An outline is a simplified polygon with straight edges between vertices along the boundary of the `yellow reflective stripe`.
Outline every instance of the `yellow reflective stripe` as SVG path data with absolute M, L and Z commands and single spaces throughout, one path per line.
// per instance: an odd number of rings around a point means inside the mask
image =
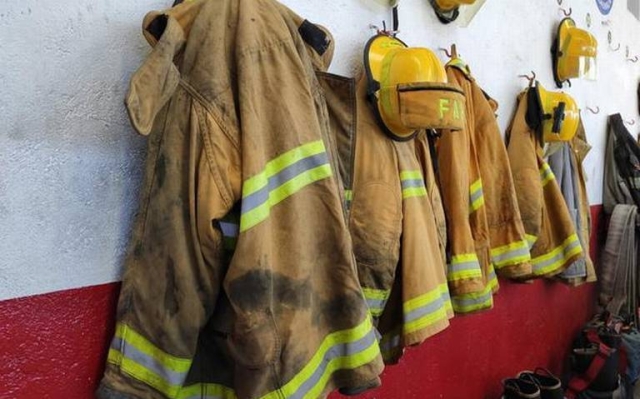
M 325 387 L 328 380 L 333 372 L 340 369 L 354 369 L 372 361 L 381 353 L 378 345 L 377 340 L 373 339 L 373 343 L 362 351 L 344 356 L 336 357 L 329 360 L 328 364 L 324 363 L 325 354 L 334 347 L 345 344 L 354 343 L 365 338 L 370 334 L 373 334 L 373 326 L 370 317 L 366 317 L 364 321 L 359 325 L 351 329 L 334 332 L 326 336 L 319 348 L 311 359 L 302 370 L 281 388 L 265 395 L 260 399 L 278 399 L 291 397 L 309 380 L 313 377 L 316 370 L 322 366 L 325 366 L 323 373 L 315 383 L 312 388 L 307 391 L 304 397 L 313 398 L 319 397 Z
M 480 190 L 482 190 L 482 179 L 478 179 L 470 185 L 470 193 L 472 193 L 472 194 Z
M 530 261 L 530 248 L 527 240 L 523 240 L 514 242 L 498 247 L 492 248 L 490 251 L 492 262 L 496 268 L 500 268 L 525 262 Z
M 409 199 L 407 198 L 426 196 L 427 192 L 425 187 L 410 187 L 412 188 L 403 189 L 402 192 L 403 199 Z
M 530 249 L 531 249 L 537 240 L 538 238 L 537 236 L 528 234 L 525 234 L 525 237 Z
M 115 336 L 123 340 L 128 345 L 130 345 L 159 362 L 162 366 L 178 373 L 185 373 L 189 371 L 192 361 L 191 359 L 176 357 L 169 354 L 163 351 L 150 342 L 141 335 L 127 325 L 119 322 L 116 327 Z
M 318 140 L 295 148 L 290 150 L 268 162 L 265 166 L 264 170 L 248 179 L 243 183 L 242 196 L 245 197 L 253 193 L 258 191 L 268 185 L 268 179 L 289 166 L 304 158 L 325 152 L 325 148 L 322 140 Z
M 470 203 L 470 213 L 471 213 L 481 208 L 485 203 L 484 196 L 481 196 Z
M 452 256 L 448 268 L 447 279 L 450 281 L 465 279 L 477 278 L 482 277 L 482 273 L 476 253 L 471 253 L 469 254 L 461 254 Z
M 555 179 L 553 172 L 550 167 L 546 162 L 543 162 L 542 166 L 540 170 L 540 176 L 543 188 L 550 181 Z
M 403 180 L 423 179 L 423 177 L 421 171 L 417 170 L 413 170 L 411 171 L 401 171 L 400 174 L 400 179 Z
M 403 327 L 404 333 L 407 334 L 415 332 L 430 326 L 444 319 L 448 319 L 447 309 L 450 305 L 450 301 L 448 293 L 448 289 L 446 284 L 442 284 L 429 292 L 407 301 L 403 305 L 403 311 L 406 321 Z
M 267 219 L 270 213 L 271 208 L 308 185 L 315 182 L 331 176 L 332 172 L 329 164 L 324 164 L 301 174 L 283 184 L 277 188 L 269 192 L 268 200 L 257 207 L 247 212 L 242 214 L 240 232 L 245 231 Z
M 383 313 L 384 307 L 388 298 L 390 294 L 390 290 L 382 290 L 364 287 L 362 289 L 371 315 L 375 317 L 379 317 Z
M 421 171 L 417 170 L 406 170 L 400 172 L 400 177 L 402 189 L 402 195 L 403 199 L 426 196 L 427 195 L 427 191 L 425 187 L 424 179 Z
M 237 399 L 237 397 L 234 390 L 223 385 L 210 383 L 199 383 L 182 388 L 178 394 L 177 399 Z
M 567 238 L 561 245 L 543 255 L 534 258 L 531 262 L 534 270 L 532 274 L 539 275 L 547 274 L 561 267 L 567 260 L 576 255 L 582 253 L 582 248 L 577 234 L 574 233 Z
M 478 179 L 470 185 L 470 189 L 469 193 L 470 197 L 470 213 L 474 212 L 484 205 L 484 197 L 483 192 L 482 179 Z
M 127 374 L 135 379 L 143 382 L 161 392 L 170 398 L 175 398 L 181 387 L 181 385 L 172 385 L 159 375 L 133 360 L 128 358 L 114 349 L 109 349 L 107 361 L 119 367 L 121 371 Z
M 390 290 L 383 290 L 364 287 L 363 286 L 362 290 L 366 299 L 377 299 L 384 300 L 388 299 L 388 298 L 390 294 Z

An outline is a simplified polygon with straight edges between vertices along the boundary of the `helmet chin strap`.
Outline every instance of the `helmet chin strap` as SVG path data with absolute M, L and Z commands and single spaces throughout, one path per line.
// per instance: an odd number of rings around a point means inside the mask
M 437 4 L 436 0 L 429 0 L 433 7 L 437 17 L 443 24 L 448 24 L 454 21 L 458 18 L 459 14 L 459 10 L 457 7 L 449 11 L 445 11 L 441 9 Z

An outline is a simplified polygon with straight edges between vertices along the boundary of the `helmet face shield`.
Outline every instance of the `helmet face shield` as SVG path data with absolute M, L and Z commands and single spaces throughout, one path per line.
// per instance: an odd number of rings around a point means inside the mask
M 569 79 L 583 77 L 590 80 L 595 80 L 597 76 L 597 67 L 596 63 L 597 51 L 597 41 L 590 33 L 584 30 L 577 28 L 574 21 L 570 18 L 565 18 L 561 23 L 558 29 L 558 33 L 552 48 L 554 69 L 554 77 L 556 81 L 556 85 L 561 89 L 563 83 Z
M 413 138 L 420 129 L 439 129 L 444 128 L 458 130 L 464 128 L 464 96 L 460 89 L 447 84 L 446 73 L 442 64 L 433 52 L 425 48 L 410 48 L 396 38 L 385 35 L 378 35 L 369 40 L 365 49 L 365 68 L 367 76 L 367 96 L 373 107 L 374 112 L 385 133 L 395 140 L 403 141 Z

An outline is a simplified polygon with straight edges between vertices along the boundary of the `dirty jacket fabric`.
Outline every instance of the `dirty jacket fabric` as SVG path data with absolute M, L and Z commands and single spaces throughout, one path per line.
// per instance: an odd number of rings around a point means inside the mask
M 359 283 L 343 206 L 342 184 L 329 132 L 327 109 L 314 71 L 326 69 L 331 38 L 275 1 L 271 0 L 188 1 L 159 17 L 155 13 L 146 19 L 151 30 L 161 32 L 152 52 L 132 79 L 126 102 L 133 126 L 142 134 L 149 134 L 149 150 L 140 208 L 127 258 L 114 335 L 102 384 L 102 397 L 159 398 L 196 398 L 206 391 L 246 398 L 318 398 L 337 388 L 354 389 L 378 385 L 382 364 L 372 322 Z M 194 359 L 199 333 L 218 308 L 220 297 L 227 297 L 229 313 L 216 326 L 220 347 L 232 357 L 234 387 L 215 385 L 188 387 L 184 384 Z M 240 218 L 235 251 L 228 267 L 224 264 L 222 218 L 240 201 Z
M 551 276 L 560 273 L 582 256 L 582 248 L 561 191 L 549 166 L 542 158 L 542 149 L 536 137 L 536 132 L 528 126 L 525 117 L 528 105 L 527 96 L 528 91 L 526 90 L 518 96 L 516 111 L 506 134 L 508 152 L 520 211 L 527 238 L 531 246 L 532 270 L 531 277 Z
M 351 143 L 353 150 L 352 157 L 342 157 L 343 161 L 352 163 L 351 178 L 344 180 L 349 182 L 349 223 L 360 282 L 372 316 L 377 320 L 385 313 L 390 314 L 385 318 L 392 321 L 378 323 L 379 330 L 384 336 L 390 331 L 399 332 L 397 344 L 401 347 L 418 344 L 447 327 L 452 313 L 447 285 L 437 221 L 425 179 L 424 166 L 418 157 L 414 141 L 398 142 L 389 139 L 380 128 L 366 96 L 366 81 L 363 76 L 358 81 L 355 94 L 356 114 L 356 129 Z M 430 169 L 426 173 L 434 174 Z
M 488 225 L 491 262 L 498 275 L 510 278 L 528 274 L 531 270 L 529 249 L 526 240 L 507 152 L 495 114 L 497 103 L 486 94 L 474 79 L 466 65 L 461 65 L 454 59 L 447 66 L 448 75 L 450 80 L 454 79 L 465 91 L 468 112 L 467 117 L 473 144 L 476 149 L 481 179 L 481 192 L 471 192 L 472 198 L 482 198 Z

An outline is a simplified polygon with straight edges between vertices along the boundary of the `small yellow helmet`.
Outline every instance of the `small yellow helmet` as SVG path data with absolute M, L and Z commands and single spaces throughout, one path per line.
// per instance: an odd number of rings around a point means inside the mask
M 552 48 L 554 77 L 557 87 L 561 88 L 563 83 L 572 78 L 583 77 L 590 80 L 595 80 L 597 73 L 596 59 L 597 55 L 597 39 L 587 31 L 576 27 L 575 21 L 570 18 L 564 18 L 559 26 L 558 32 Z
M 386 133 L 395 140 L 403 141 L 412 139 L 420 129 L 434 129 L 447 128 L 455 130 L 463 129 L 464 124 L 464 96 L 461 90 L 448 84 L 444 66 L 433 52 L 425 48 L 409 48 L 401 40 L 389 35 L 379 34 L 370 39 L 365 49 L 365 67 L 368 83 L 367 94 L 378 120 Z
M 570 141 L 577 132 L 580 117 L 578 107 L 575 101 L 569 94 L 562 92 L 551 92 L 546 90 L 537 80 L 535 87 L 529 90 L 529 104 L 527 114 L 527 123 L 538 132 L 544 142 Z
M 440 21 L 446 24 L 456 20 L 459 15 L 459 7 L 462 5 L 468 5 L 472 4 L 477 0 L 430 0 L 432 4 L 437 16 Z

